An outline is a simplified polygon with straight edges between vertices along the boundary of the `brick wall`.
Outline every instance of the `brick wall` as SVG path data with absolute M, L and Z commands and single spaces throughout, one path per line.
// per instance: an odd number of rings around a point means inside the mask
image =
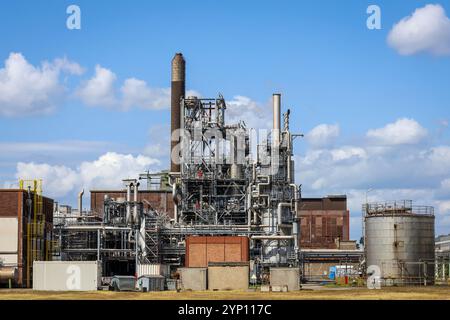
M 188 236 L 186 239 L 186 254 L 185 263 L 186 267 L 207 267 L 209 262 L 244 262 L 249 260 L 249 240 L 247 237 L 231 236 Z

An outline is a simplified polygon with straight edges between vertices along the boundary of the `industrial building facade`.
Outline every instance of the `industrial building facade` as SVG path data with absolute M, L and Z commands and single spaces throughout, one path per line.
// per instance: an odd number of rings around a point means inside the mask
M 347 199 L 345 195 L 329 196 L 322 198 L 302 198 L 298 214 L 300 218 L 300 242 L 301 248 L 320 249 L 324 248 L 333 249 L 337 248 L 336 240 L 344 241 L 348 241 L 350 237 L 349 230 L 349 218 L 350 214 L 347 208 Z
M 49 198 L 40 196 L 34 193 L 19 189 L 0 189 L 0 267 L 2 271 L 0 281 L 4 282 L 10 280 L 16 285 L 20 287 L 30 287 L 32 276 L 32 261 L 37 260 L 51 260 L 52 250 L 53 214 L 53 200 Z
M 145 190 L 141 189 L 138 193 L 138 201 L 143 203 L 145 207 L 151 206 L 155 210 L 162 213 L 163 212 L 167 214 L 172 218 L 174 217 L 174 205 L 172 197 L 172 191 L 162 190 Z M 115 199 L 126 198 L 126 190 L 90 190 L 91 198 L 91 203 L 90 210 L 92 215 L 96 215 L 103 218 L 104 210 L 105 196 L 109 198 Z

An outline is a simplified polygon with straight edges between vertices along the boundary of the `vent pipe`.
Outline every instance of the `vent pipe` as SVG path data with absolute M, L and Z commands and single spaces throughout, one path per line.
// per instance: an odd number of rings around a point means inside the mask
M 272 131 L 273 139 L 273 147 L 275 148 L 279 148 L 280 142 L 280 123 L 281 103 L 281 94 L 273 94 L 273 133 Z
M 78 197 L 78 206 L 79 214 L 81 217 L 82 213 L 82 199 L 84 192 L 84 188 L 79 192 Z

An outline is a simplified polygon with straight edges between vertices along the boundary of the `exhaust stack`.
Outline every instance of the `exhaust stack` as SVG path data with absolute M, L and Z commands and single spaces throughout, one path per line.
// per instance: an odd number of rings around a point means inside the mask
M 180 99 L 185 96 L 185 61 L 183 57 L 182 53 L 176 53 L 172 60 L 171 71 L 171 136 L 173 137 L 175 131 L 179 130 L 181 125 L 180 121 L 181 117 Z M 170 172 L 180 172 L 180 163 L 179 151 L 174 155 L 174 150 L 180 140 L 178 134 L 178 138 L 176 139 L 171 138 L 171 163 Z
M 280 123 L 281 103 L 281 94 L 273 94 L 273 142 L 273 146 L 274 148 L 278 148 L 280 144 Z
M 83 211 L 82 204 L 82 200 L 84 193 L 84 188 L 79 192 L 78 197 L 78 202 L 79 214 L 81 217 L 82 213 L 82 209 Z

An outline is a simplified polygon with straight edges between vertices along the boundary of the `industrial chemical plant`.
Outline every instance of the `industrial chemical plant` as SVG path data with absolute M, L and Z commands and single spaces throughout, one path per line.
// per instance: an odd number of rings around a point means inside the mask
M 0 285 L 45 290 L 94 290 L 101 289 L 154 291 L 165 290 L 246 290 L 252 287 L 262 291 L 295 291 L 308 282 L 366 286 L 431 285 L 448 281 L 450 256 L 447 239 L 440 240 L 440 249 L 435 249 L 434 212 L 432 207 L 413 205 L 412 200 L 363 204 L 364 236 L 360 244 L 349 239 L 349 214 L 346 195 L 330 195 L 323 198 L 302 198 L 300 183 L 295 181 L 294 140 L 302 135 L 290 130 L 290 110 L 283 107 L 281 94 L 275 93 L 272 97 L 273 125 L 269 133 L 256 141 L 244 121 L 227 123 L 227 102 L 221 94 L 212 99 L 185 95 L 185 60 L 180 52 L 172 59 L 170 170 L 154 173 L 145 172 L 135 177 L 122 177 L 123 189 L 90 190 L 90 210 L 82 211 L 84 190 L 78 194 L 78 210 L 57 203 L 42 195 L 42 180 L 22 180 L 18 189 L 0 189 Z M 76 273 L 83 274 L 82 281 L 69 280 Z

